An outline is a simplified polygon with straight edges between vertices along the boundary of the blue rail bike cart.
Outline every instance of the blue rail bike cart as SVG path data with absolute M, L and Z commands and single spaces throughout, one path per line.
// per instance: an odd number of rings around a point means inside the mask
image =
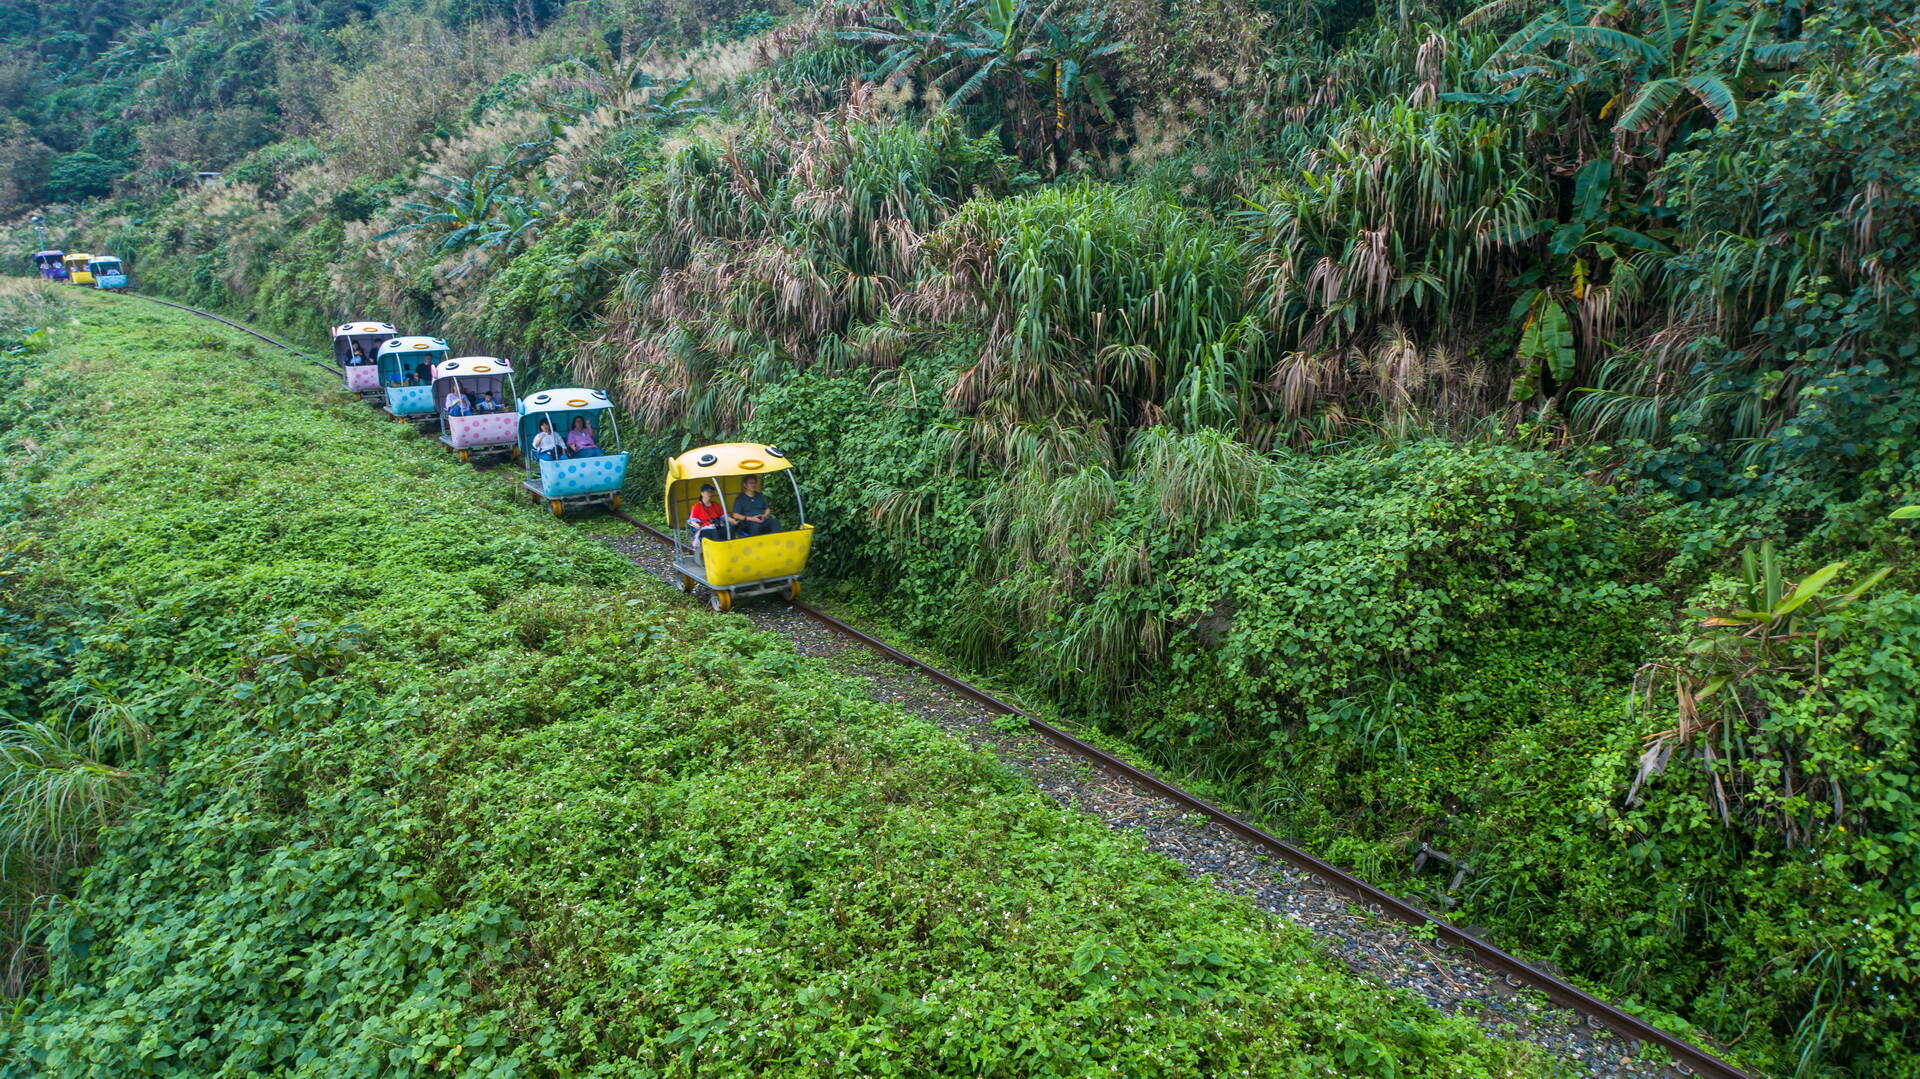
M 87 269 L 93 280 L 94 287 L 101 290 L 123 290 L 128 287 L 129 278 L 119 257 L 107 255 L 95 255 L 87 262 Z
M 544 500 L 556 518 L 563 518 L 567 508 L 601 505 L 617 510 L 621 504 L 620 492 L 626 478 L 629 454 L 621 450 L 614 405 L 604 391 L 581 388 L 561 388 L 539 391 L 521 398 L 519 405 L 519 452 L 527 470 L 523 486 L 536 504 Z M 579 419 L 593 435 L 596 450 L 572 455 L 544 454 L 534 448 L 542 423 L 551 424 L 551 430 L 565 438 Z
M 394 419 L 412 422 L 419 426 L 437 426 L 437 413 L 432 387 L 434 367 L 449 358 L 449 347 L 444 339 L 421 336 L 403 336 L 389 339 L 381 345 L 376 356 L 378 373 L 384 396 L 384 411 Z

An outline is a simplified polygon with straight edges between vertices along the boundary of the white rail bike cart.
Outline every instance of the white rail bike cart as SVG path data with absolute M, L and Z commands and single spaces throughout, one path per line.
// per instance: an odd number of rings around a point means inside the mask
M 497 357 L 470 356 L 450 359 L 435 366 L 432 393 L 440 428 L 439 441 L 453 451 L 463 463 L 482 458 L 519 456 L 517 410 L 511 362 Z M 457 387 L 470 403 L 465 414 L 448 414 L 447 398 Z M 479 405 L 490 396 L 496 407 L 483 411 Z
M 332 335 L 335 365 L 342 370 L 344 388 L 370 402 L 381 397 L 381 382 L 378 371 L 377 358 L 381 346 L 398 335 L 393 324 L 371 321 L 346 322 L 333 328 Z M 352 362 L 357 344 L 362 362 Z

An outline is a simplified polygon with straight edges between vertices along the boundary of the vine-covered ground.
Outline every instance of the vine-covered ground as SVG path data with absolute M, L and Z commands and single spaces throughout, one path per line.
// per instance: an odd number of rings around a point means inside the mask
M 90 293 L 68 296 L 53 333 L 6 356 L 0 375 L 8 680 L 7 787 L 9 904 L 31 906 L 24 889 L 65 896 L 32 914 L 34 980 L 0 1034 L 7 1072 L 46 1075 L 387 1074 L 1216 1074 L 1465 1076 L 1538 1074 L 1530 1054 L 1352 977 L 1291 931 L 1089 820 L 1061 811 L 1003 767 L 740 620 L 688 609 L 604 547 L 515 503 L 506 482 L 466 470 L 332 390 L 330 376 L 182 315 Z M 60 789 L 68 812 L 26 796 Z

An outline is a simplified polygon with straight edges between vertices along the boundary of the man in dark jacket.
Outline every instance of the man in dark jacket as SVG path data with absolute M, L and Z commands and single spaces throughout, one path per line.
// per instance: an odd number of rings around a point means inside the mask
M 733 524 L 733 533 L 736 537 L 755 536 L 784 530 L 777 520 L 771 515 L 765 495 L 761 491 L 761 477 L 750 475 L 743 478 L 741 492 L 734 499 L 729 516 Z

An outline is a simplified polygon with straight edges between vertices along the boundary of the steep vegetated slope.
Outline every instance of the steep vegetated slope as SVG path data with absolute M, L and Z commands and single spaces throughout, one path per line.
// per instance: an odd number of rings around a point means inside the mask
M 797 9 L 581 1 L 562 8 L 391 7 L 316 37 L 310 124 L 234 163 L 216 186 L 172 189 L 132 175 L 110 200 L 48 211 L 55 235 L 128 254 L 148 287 L 310 334 L 336 317 L 378 315 L 614 389 L 664 449 L 744 431 L 791 446 L 817 488 L 822 575 L 952 654 L 1020 680 L 1332 854 L 1609 989 L 1688 1020 L 1783 1075 L 1920 1073 L 1920 843 L 1915 842 L 1916 576 L 1909 523 L 1920 408 L 1920 72 L 1911 4 L 1853 0 L 1817 7 L 1738 0 L 1452 4 L 851 2 Z M 1409 870 L 1422 842 L 1472 866 L 1458 890 Z M 397 81 L 423 49 L 455 61 Z M 297 80 L 262 72 L 284 101 Z
M 508 482 L 466 471 L 330 391 L 331 378 L 177 314 L 94 295 L 0 371 L 6 607 L 33 620 L 2 623 L 14 721 L 0 738 L 9 909 L 36 902 L 25 952 L 12 951 L 11 992 L 39 972 L 0 1033 L 0 1060 L 12 1075 L 765 1074 L 1366 1074 L 1445 1077 L 1542 1075 L 1527 1053 L 1355 979 L 1286 928 L 1091 820 L 1060 809 L 1009 771 L 743 622 L 697 609 L 579 532 L 516 511 Z

